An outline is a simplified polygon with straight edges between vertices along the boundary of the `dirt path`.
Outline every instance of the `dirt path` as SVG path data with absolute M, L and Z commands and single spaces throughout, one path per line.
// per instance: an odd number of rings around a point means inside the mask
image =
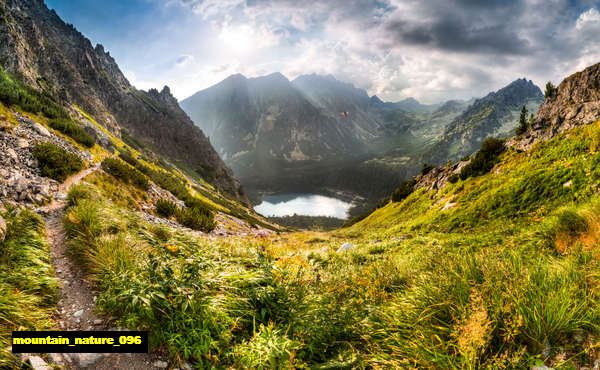
M 59 328 L 63 330 L 110 330 L 115 328 L 114 318 L 106 318 L 94 312 L 96 298 L 92 286 L 78 267 L 70 261 L 66 253 L 65 234 L 61 221 L 66 203 L 63 195 L 44 208 L 46 227 L 46 234 L 51 247 L 52 260 L 57 276 L 61 282 L 60 297 L 55 315 Z M 62 365 L 69 369 L 83 369 L 87 368 L 100 369 L 139 369 L 164 368 L 168 366 L 166 360 L 155 354 L 52 354 L 47 357 L 49 361 Z M 98 164 L 66 180 L 59 188 L 59 192 L 66 194 L 70 186 L 79 183 L 84 177 L 100 168 Z

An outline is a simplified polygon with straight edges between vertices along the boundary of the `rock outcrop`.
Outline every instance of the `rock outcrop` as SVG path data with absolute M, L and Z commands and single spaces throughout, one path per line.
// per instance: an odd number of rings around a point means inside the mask
M 50 131 L 40 124 L 18 113 L 13 113 L 19 126 L 10 127 L 4 121 L 4 127 L 9 127 L 0 133 L 0 202 L 31 204 L 40 205 L 50 200 L 58 190 L 58 183 L 51 179 L 41 176 L 37 161 L 33 155 L 33 150 L 36 143 L 47 142 L 60 146 L 69 152 L 79 156 L 84 161 L 91 162 L 93 158 L 89 152 L 80 150 L 64 139 Z
M 516 137 L 509 140 L 509 145 L 521 150 L 527 150 L 540 140 L 549 140 L 561 132 L 579 126 L 590 124 L 600 119 L 600 63 L 589 67 L 566 78 L 544 102 L 540 107 L 536 120 L 530 129 L 520 138 Z
M 465 161 L 461 161 L 455 164 L 432 168 L 428 173 L 424 175 L 420 175 L 416 178 L 417 182 L 415 185 L 414 189 L 426 188 L 427 191 L 443 189 L 446 185 L 450 177 L 455 174 L 459 175 L 463 167 L 470 163 L 470 159 Z

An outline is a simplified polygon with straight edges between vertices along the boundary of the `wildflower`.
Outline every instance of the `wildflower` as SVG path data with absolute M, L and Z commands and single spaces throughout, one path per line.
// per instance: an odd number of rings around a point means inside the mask
M 165 248 L 172 252 L 177 252 L 179 248 L 175 245 L 166 245 Z
M 70 222 L 76 224 L 78 224 L 82 221 L 72 212 L 71 211 L 68 215 L 68 218 Z

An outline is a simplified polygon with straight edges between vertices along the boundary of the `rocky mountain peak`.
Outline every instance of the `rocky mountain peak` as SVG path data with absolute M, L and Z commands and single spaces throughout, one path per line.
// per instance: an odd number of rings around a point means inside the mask
M 376 105 L 385 103 L 376 95 L 373 95 L 370 99 L 371 103 Z
M 263 77 L 264 79 L 269 80 L 277 80 L 285 82 L 289 82 L 289 81 L 282 73 L 278 72 L 273 72 L 275 73 L 272 73 Z

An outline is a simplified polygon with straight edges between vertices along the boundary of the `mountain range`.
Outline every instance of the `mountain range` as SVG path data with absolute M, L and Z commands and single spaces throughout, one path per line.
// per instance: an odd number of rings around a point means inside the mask
M 332 188 L 355 192 L 363 196 L 370 197 L 389 193 L 388 185 L 382 185 L 379 189 L 336 180 L 341 177 L 347 177 L 351 168 L 355 176 L 357 167 L 364 176 L 376 166 L 378 175 L 384 184 L 391 184 L 415 174 L 424 163 L 438 164 L 448 159 L 456 159 L 473 153 L 487 136 L 502 137 L 515 130 L 522 105 L 526 105 L 533 114 L 543 99 L 540 89 L 530 81 L 519 79 L 505 87 L 482 98 L 468 101 L 450 101 L 427 106 L 412 98 L 397 102 L 386 102 L 349 83 L 340 81 L 331 75 L 302 75 L 291 81 L 278 72 L 267 76 L 248 78 L 237 74 L 180 102 L 181 107 L 210 138 L 211 142 L 245 187 L 251 191 L 289 191 L 301 182 L 303 188 Z

